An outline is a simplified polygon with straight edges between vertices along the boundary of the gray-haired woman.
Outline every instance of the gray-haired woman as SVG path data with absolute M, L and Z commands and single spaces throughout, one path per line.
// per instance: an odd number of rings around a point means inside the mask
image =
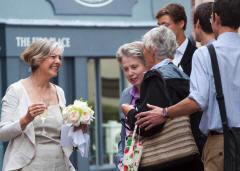
M 21 55 L 21 59 L 25 61 L 30 67 L 32 72 L 29 77 L 20 80 L 14 83 L 9 86 L 5 95 L 2 100 L 2 106 L 0 128 L 0 141 L 9 141 L 4 157 L 3 167 L 3 171 L 17 170 L 22 171 L 38 171 L 42 170 L 51 171 L 66 171 L 75 170 L 68 159 L 71 151 L 64 149 L 60 146 L 60 129 L 63 122 L 61 108 L 65 106 L 65 98 L 63 90 L 56 85 L 49 82 L 52 78 L 57 76 L 58 71 L 62 64 L 62 59 L 63 47 L 55 41 L 51 41 L 44 39 L 40 39 L 28 46 Z
M 140 92 L 140 97 L 136 104 L 137 109 L 127 105 L 122 105 L 123 111 L 130 111 L 126 114 L 128 119 L 128 123 L 133 130 L 135 123 L 140 127 L 140 133 L 142 136 L 149 137 L 154 135 L 162 130 L 164 124 L 154 124 L 157 117 L 152 116 L 144 118 L 140 117 L 137 115 L 139 112 L 143 112 L 149 110 L 148 104 L 150 104 L 164 108 L 179 101 L 181 97 L 182 98 L 188 94 L 188 86 L 189 80 L 188 76 L 176 67 L 172 62 L 173 57 L 177 46 L 175 34 L 171 30 L 164 26 L 160 26 L 152 29 L 143 36 L 144 56 L 148 70 L 145 74 L 141 85 Z M 162 165 L 156 165 L 150 166 L 146 168 L 140 168 L 140 170 L 167 171 L 193 171 L 192 165 L 189 165 L 189 160 L 188 162 L 175 165 L 170 164 Z
M 117 59 L 123 71 L 125 76 L 131 85 L 125 89 L 123 91 L 121 95 L 120 102 L 120 106 L 124 103 L 129 103 L 127 104 L 135 105 L 136 100 L 139 98 L 140 88 L 141 83 L 143 79 L 144 73 L 146 70 L 146 65 L 143 54 L 143 43 L 140 41 L 134 41 L 136 42 L 127 43 L 119 47 L 119 48 L 116 54 Z M 123 125 L 122 127 L 121 134 L 121 139 L 118 146 L 118 152 L 115 156 L 115 163 L 118 168 L 118 170 L 121 165 L 121 162 L 123 158 L 124 151 L 125 145 L 125 141 L 126 137 L 130 134 L 130 131 L 125 127 L 127 127 L 124 114 L 120 111 L 120 118 Z

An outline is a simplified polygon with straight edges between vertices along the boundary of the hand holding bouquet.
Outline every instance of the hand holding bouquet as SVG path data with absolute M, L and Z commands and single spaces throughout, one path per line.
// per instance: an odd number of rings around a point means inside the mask
M 91 121 L 95 120 L 94 119 L 94 111 L 88 105 L 87 101 L 79 100 L 75 100 L 73 104 L 69 105 L 65 108 L 64 107 L 63 114 L 63 118 L 65 123 L 67 123 L 71 124 L 76 127 L 78 127 L 82 124 L 85 124 L 90 125 Z
M 81 100 L 75 100 L 73 104 L 69 105 L 63 109 L 63 119 L 65 124 L 62 126 L 61 135 L 61 145 L 66 147 L 71 146 L 77 147 L 82 157 L 87 157 L 89 148 L 90 140 L 89 136 L 86 132 L 85 128 L 87 129 L 86 125 L 90 125 L 91 121 L 95 120 L 94 119 L 94 111 L 88 105 L 87 101 L 84 101 L 80 99 Z

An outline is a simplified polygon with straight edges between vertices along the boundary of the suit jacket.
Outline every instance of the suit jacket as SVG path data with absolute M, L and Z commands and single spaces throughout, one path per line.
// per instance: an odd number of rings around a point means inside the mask
M 2 101 L 2 107 L 0 127 L 0 140 L 5 141 L 9 141 L 4 157 L 3 166 L 2 171 L 18 170 L 18 169 L 22 168 L 31 162 L 35 154 L 35 135 L 33 123 L 29 123 L 25 130 L 22 130 L 20 124 L 20 118 L 26 114 L 30 104 L 30 100 L 27 95 L 27 93 L 22 84 L 21 81 L 19 81 L 9 86 L 5 95 Z M 65 107 L 65 98 L 63 90 L 60 87 L 56 86 L 57 94 L 59 99 L 59 103 L 60 107 Z M 71 153 L 71 149 L 63 148 L 66 166 L 73 171 L 75 170 L 68 159 Z
M 192 41 L 189 40 L 185 51 L 179 65 L 181 66 L 185 74 L 186 73 L 189 77 L 191 73 L 192 62 L 192 58 L 193 54 L 197 48 L 196 47 L 192 42 Z

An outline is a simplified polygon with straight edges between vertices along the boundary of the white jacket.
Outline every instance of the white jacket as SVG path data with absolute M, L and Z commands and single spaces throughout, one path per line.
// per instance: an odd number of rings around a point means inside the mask
M 30 100 L 24 87 L 20 79 L 20 81 L 14 83 L 9 86 L 5 95 L 2 100 L 2 107 L 0 127 L 0 141 L 9 141 L 4 157 L 3 166 L 2 171 L 18 170 L 18 169 L 22 168 L 31 162 L 35 154 L 35 134 L 33 124 L 29 123 L 25 130 L 21 130 L 20 123 L 20 118 L 26 114 L 30 104 Z M 66 102 L 63 90 L 60 87 L 56 86 L 58 98 L 59 98 L 59 103 L 60 107 L 64 107 Z M 74 171 L 74 168 L 69 161 L 69 157 L 71 153 L 71 149 L 64 148 L 65 162 L 69 169 L 69 170 Z

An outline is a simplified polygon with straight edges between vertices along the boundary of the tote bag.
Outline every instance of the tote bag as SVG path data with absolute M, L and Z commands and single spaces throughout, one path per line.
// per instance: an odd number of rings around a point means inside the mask
M 142 154 L 143 147 L 139 139 L 139 135 L 136 135 L 137 127 L 137 125 L 136 125 L 133 132 L 133 135 L 127 138 L 125 145 L 123 161 L 122 162 L 121 169 L 119 170 L 124 171 L 137 171 L 139 166 Z
M 174 166 L 185 162 L 194 159 L 194 157 L 199 155 L 199 152 L 192 134 L 190 121 L 188 116 L 178 117 L 179 118 L 170 119 L 166 122 L 162 131 L 150 137 L 141 137 L 143 149 L 142 157 L 140 165 L 141 168 L 156 168 L 154 167 L 161 168 L 167 168 L 169 165 Z

